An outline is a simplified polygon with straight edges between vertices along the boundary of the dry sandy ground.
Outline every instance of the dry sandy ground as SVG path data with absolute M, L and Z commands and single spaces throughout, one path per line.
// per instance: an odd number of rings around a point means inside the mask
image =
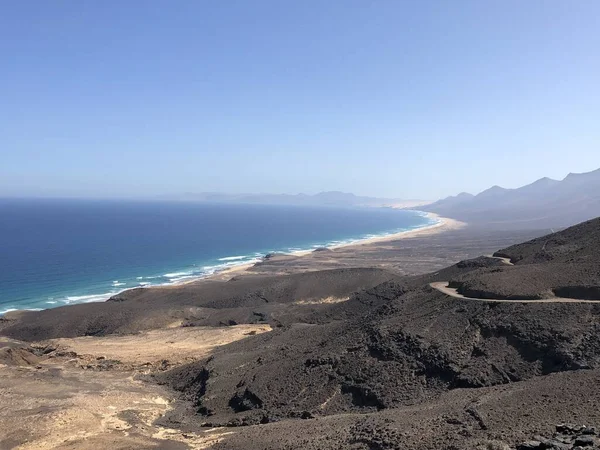
M 190 448 L 205 448 L 219 441 L 228 430 L 208 430 L 204 433 L 187 433 L 155 425 L 154 421 L 172 408 L 172 393 L 157 385 L 143 381 L 140 375 L 148 371 L 208 356 L 212 351 L 220 346 L 248 336 L 270 330 L 269 325 L 241 325 L 224 328 L 179 328 L 156 330 L 129 336 L 85 337 L 70 339 L 60 339 L 33 344 L 38 350 L 39 357 L 19 348 L 29 348 L 29 344 L 3 339 L 0 343 L 0 350 L 15 357 L 2 359 L 6 364 L 0 364 L 0 449 L 73 449 L 108 448 L 112 449 L 163 448 L 167 449 Z M 44 347 L 48 353 L 43 355 Z
M 310 271 L 356 267 L 375 267 L 393 271 L 400 275 L 418 275 L 442 269 L 461 260 L 473 258 L 492 253 L 498 249 L 545 234 L 547 230 L 516 232 L 501 232 L 467 228 L 460 222 L 446 220 L 439 225 L 430 228 L 416 230 L 360 243 L 299 255 L 276 255 L 255 265 L 244 266 L 219 274 L 220 279 L 226 280 L 236 276 L 288 274 Z
M 173 328 L 152 330 L 133 335 L 102 337 L 95 337 L 91 336 L 49 340 L 48 343 L 56 345 L 64 352 L 72 351 L 82 356 L 89 355 L 93 357 L 101 356 L 107 359 L 118 360 L 123 364 L 131 365 L 135 367 L 160 363 L 167 360 L 169 365 L 180 364 L 193 360 L 205 358 L 217 347 L 243 338 L 247 336 L 270 331 L 271 327 L 267 325 L 236 325 L 238 326 L 216 328 L 210 327 Z
M 295 302 L 295 304 L 300 305 L 306 305 L 327 304 L 331 304 L 344 302 L 349 300 L 351 298 L 349 297 L 335 297 L 332 296 L 317 300 L 302 300 Z

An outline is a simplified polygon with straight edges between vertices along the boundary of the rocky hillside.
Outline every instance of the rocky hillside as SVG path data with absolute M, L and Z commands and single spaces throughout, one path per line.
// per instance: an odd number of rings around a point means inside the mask
M 450 285 L 457 288 L 460 293 L 470 297 L 494 299 L 534 299 L 569 298 L 588 300 L 600 300 L 600 253 L 598 248 L 600 241 L 600 219 L 593 219 L 560 232 L 545 236 L 498 251 L 495 256 L 509 258 L 513 266 L 503 265 L 493 268 L 484 268 L 452 278 Z
M 161 376 L 161 380 L 182 391 L 198 408 L 198 421 L 209 426 L 265 423 L 285 419 L 328 415 L 352 412 L 370 412 L 428 402 L 446 391 L 459 388 L 476 388 L 520 381 L 557 372 L 599 367 L 600 361 L 600 304 L 498 304 L 451 299 L 427 287 L 406 291 L 402 286 L 380 287 L 353 297 L 327 324 L 307 323 L 297 324 L 235 344 L 206 360 Z M 351 313 L 365 303 L 373 307 L 364 315 Z
M 115 296 L 106 302 L 74 305 L 39 311 L 19 311 L 0 317 L 0 334 L 25 341 L 30 341 L 63 337 L 96 336 L 131 333 L 181 324 L 185 326 L 221 326 L 239 323 L 258 323 L 272 320 L 273 325 L 278 325 L 297 310 L 306 310 L 305 304 L 317 299 L 330 298 L 335 299 L 346 298 L 355 291 L 374 286 L 395 277 L 388 270 L 356 268 L 302 273 L 285 276 L 274 276 L 235 278 L 227 282 L 215 281 L 206 281 L 171 287 L 129 290 Z
M 232 344 L 207 359 L 157 376 L 158 381 L 172 386 L 193 404 L 193 412 L 175 412 L 168 420 L 208 427 L 269 424 L 275 422 L 339 416 L 343 414 L 381 414 L 439 402 L 453 391 L 461 395 L 498 386 L 515 386 L 535 379 L 554 380 L 553 375 L 595 371 L 600 368 L 600 303 L 536 303 L 475 301 L 450 297 L 430 287 L 431 281 L 454 280 L 480 282 L 495 295 L 518 286 L 529 286 L 527 280 L 535 273 L 545 274 L 531 283 L 533 291 L 546 291 L 550 283 L 584 283 L 598 287 L 600 240 L 596 239 L 599 219 L 563 232 L 499 251 L 518 262 L 513 267 L 493 257 L 469 260 L 430 275 L 392 280 L 353 295 L 348 301 L 336 304 L 269 333 Z M 367 446 L 363 448 L 397 448 L 403 440 L 401 434 L 390 437 L 389 446 Z M 474 407 L 468 414 L 476 421 L 485 422 Z M 537 257 L 541 251 L 556 255 L 555 260 Z M 574 261 L 574 270 L 566 273 L 564 264 Z M 408 448 L 442 448 L 424 446 Z

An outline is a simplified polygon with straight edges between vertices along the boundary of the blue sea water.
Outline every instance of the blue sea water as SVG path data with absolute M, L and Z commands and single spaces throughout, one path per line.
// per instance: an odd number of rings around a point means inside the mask
M 360 239 L 423 227 L 433 222 L 421 213 L 383 208 L 342 208 L 152 202 L 17 199 L 0 199 L 0 313 L 15 309 L 41 309 L 83 302 L 101 301 L 122 290 L 133 287 L 176 283 L 210 274 L 233 265 L 256 261 L 269 252 L 290 252 L 340 244 Z

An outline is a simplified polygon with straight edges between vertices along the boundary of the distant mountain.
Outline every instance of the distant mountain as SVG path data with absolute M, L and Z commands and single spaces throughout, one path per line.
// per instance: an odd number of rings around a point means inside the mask
M 506 189 L 498 186 L 494 186 L 474 196 L 466 193 L 446 198 L 425 206 L 419 206 L 418 209 L 457 219 L 473 224 L 484 224 L 491 227 L 507 227 L 536 228 L 568 226 L 600 215 L 600 169 L 588 173 L 570 174 L 561 181 L 548 178 L 542 178 L 528 185 L 515 189 Z
M 427 205 L 427 208 L 430 208 L 432 210 L 437 208 L 445 210 L 452 208 L 467 202 L 472 199 L 475 195 L 468 193 L 464 192 L 455 196 L 451 196 L 441 200 L 439 200 L 431 204 Z
M 226 203 L 267 204 L 296 205 L 333 206 L 358 206 L 381 207 L 413 207 L 426 203 L 426 202 L 415 200 L 407 200 L 392 198 L 381 198 L 361 196 L 357 196 L 351 193 L 347 193 L 336 191 L 328 191 L 313 195 L 301 194 L 303 193 L 293 195 L 287 194 L 228 194 L 211 192 L 197 193 L 188 193 L 177 196 L 172 196 L 168 198 L 169 200 L 203 202 Z

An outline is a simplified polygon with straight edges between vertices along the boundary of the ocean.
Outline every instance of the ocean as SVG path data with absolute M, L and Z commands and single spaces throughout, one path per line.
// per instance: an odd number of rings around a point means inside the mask
M 417 228 L 432 224 L 432 220 L 421 213 L 384 208 L 351 208 L 216 204 L 84 200 L 0 199 L 0 314 L 15 309 L 43 309 L 69 304 L 102 301 L 127 288 L 178 283 L 209 275 L 234 265 L 257 261 L 268 253 L 302 251 L 324 246 L 332 246 Z

